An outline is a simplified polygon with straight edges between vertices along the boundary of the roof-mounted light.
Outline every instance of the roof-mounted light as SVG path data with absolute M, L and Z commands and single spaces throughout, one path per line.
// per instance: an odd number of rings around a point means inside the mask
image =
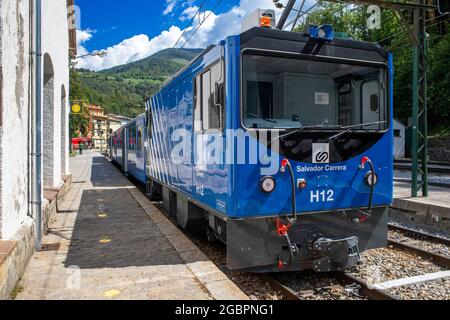
M 255 27 L 268 28 L 274 28 L 276 24 L 276 18 L 275 11 L 271 9 L 265 10 L 267 9 L 257 9 L 252 13 L 245 17 L 242 22 L 242 32 L 244 32 Z
M 309 28 L 309 34 L 310 38 L 320 40 L 328 41 L 332 41 L 334 38 L 334 30 L 332 26 L 330 25 L 321 25 L 323 26 L 310 25 Z

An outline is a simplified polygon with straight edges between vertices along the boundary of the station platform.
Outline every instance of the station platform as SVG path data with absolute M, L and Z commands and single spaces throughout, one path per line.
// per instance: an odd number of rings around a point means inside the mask
M 244 300 L 249 298 L 216 267 L 213 263 L 101 154 L 87 150 L 85 154 L 71 159 L 71 169 L 73 177 L 73 186 L 62 201 L 58 202 L 58 211 L 49 224 L 50 230 L 43 240 L 43 250 L 35 253 L 16 292 L 15 298 L 19 300 L 156 300 Z
M 446 187 L 430 186 L 429 189 L 429 197 L 425 198 L 421 197 L 415 198 L 411 198 L 411 184 L 408 182 L 402 182 L 396 181 L 394 184 L 394 200 L 393 207 L 397 209 L 408 211 L 414 213 L 414 221 L 417 222 L 435 226 L 441 229 L 450 230 L 450 188 Z

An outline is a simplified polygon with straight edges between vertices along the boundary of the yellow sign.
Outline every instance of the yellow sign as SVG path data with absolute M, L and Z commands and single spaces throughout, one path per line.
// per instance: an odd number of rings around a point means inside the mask
M 110 290 L 103 293 L 103 297 L 106 298 L 115 298 L 121 294 L 121 291 L 117 290 L 113 289 L 115 290 Z
M 72 105 L 71 109 L 72 113 L 77 114 L 81 113 L 82 109 L 80 105 L 76 103 Z

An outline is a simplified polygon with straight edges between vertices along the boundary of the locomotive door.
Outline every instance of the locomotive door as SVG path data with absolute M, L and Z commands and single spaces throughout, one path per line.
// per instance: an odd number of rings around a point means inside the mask
M 362 83 L 362 123 L 366 123 L 377 122 L 381 120 L 380 103 L 380 85 L 378 80 L 374 80 L 370 81 Z M 365 127 L 368 129 L 379 129 L 381 125 L 375 125 L 370 127 Z
M 224 87 L 224 65 L 222 59 L 209 67 L 196 78 L 195 91 L 194 130 L 194 156 L 195 160 L 194 171 L 194 186 L 197 197 L 201 198 L 203 203 L 220 212 L 226 212 L 228 185 L 227 177 L 228 177 L 224 160 L 226 156 L 224 146 L 226 145 L 225 130 L 225 121 L 224 102 L 220 99 L 225 95 L 220 92 Z

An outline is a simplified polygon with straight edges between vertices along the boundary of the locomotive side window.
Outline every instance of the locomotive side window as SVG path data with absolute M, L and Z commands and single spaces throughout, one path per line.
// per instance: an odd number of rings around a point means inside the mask
M 202 119 L 201 98 L 201 76 L 197 76 L 195 80 L 194 87 L 194 105 L 195 109 L 194 114 L 194 132 L 198 133 L 202 131 Z
M 209 110 L 208 125 L 209 129 L 214 129 L 219 130 L 223 129 L 223 109 L 223 95 L 222 93 L 224 80 L 222 67 L 222 63 L 217 63 L 211 67 L 211 96 L 209 102 Z
M 211 95 L 211 74 L 210 70 L 209 70 L 202 74 L 202 89 L 201 87 L 202 96 L 201 100 L 202 104 L 202 120 L 203 130 L 208 130 L 210 129 L 209 124 L 209 107 L 211 100 L 212 96 Z

